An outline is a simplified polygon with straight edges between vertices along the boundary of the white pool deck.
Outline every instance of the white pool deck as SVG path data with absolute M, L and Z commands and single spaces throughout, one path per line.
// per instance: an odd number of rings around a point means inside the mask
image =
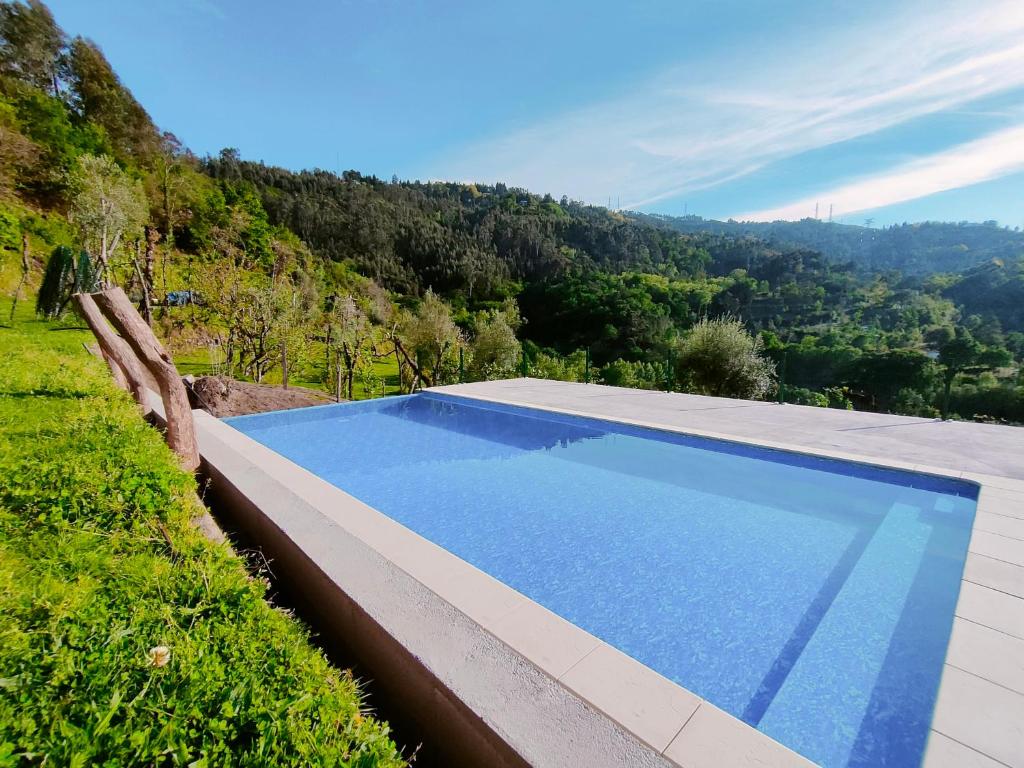
M 764 735 L 206 413 L 196 411 L 198 435 L 205 465 L 256 508 L 272 529 L 304 553 L 325 578 L 403 647 L 527 764 L 541 766 L 801 766 L 809 762 Z M 965 479 L 981 486 L 978 509 L 925 760 L 925 766 L 1024 767 L 1024 429 L 887 416 L 526 379 L 440 387 L 443 393 L 511 404 Z

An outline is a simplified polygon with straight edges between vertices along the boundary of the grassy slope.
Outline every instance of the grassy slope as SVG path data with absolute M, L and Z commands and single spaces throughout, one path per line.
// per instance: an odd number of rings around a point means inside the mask
M 351 677 L 331 668 L 297 622 L 264 602 L 264 584 L 250 577 L 237 557 L 205 540 L 189 523 L 194 511 L 194 481 L 178 469 L 158 433 L 143 422 L 127 396 L 113 388 L 103 366 L 81 349 L 86 334 L 31 319 L 20 311 L 15 329 L 0 329 L 0 616 L 0 765 L 401 765 L 385 725 L 361 713 L 359 690 Z M 161 668 L 149 663 L 148 650 L 161 644 L 171 648 L 170 662 Z

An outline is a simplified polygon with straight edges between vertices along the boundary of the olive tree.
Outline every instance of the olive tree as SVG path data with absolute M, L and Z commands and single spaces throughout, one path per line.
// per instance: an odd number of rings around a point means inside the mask
M 140 182 L 131 178 L 108 155 L 98 156 L 86 154 L 80 157 L 68 180 L 71 199 L 69 218 L 79 229 L 83 244 L 93 259 L 99 280 L 105 282 L 112 258 L 122 241 L 140 233 L 146 219 L 148 207 Z
M 400 313 L 389 332 L 388 336 L 400 361 L 400 372 L 404 377 L 408 371 L 409 389 L 413 391 L 423 385 L 434 386 L 452 378 L 457 366 L 457 352 L 464 342 L 462 332 L 453 320 L 449 305 L 429 289 L 414 312 L 406 310 Z
M 351 400 L 354 394 L 354 383 L 357 371 L 369 363 L 372 355 L 373 327 L 368 317 L 352 295 L 332 299 L 326 315 L 326 346 L 328 355 L 327 378 L 333 381 L 335 398 L 340 401 L 343 394 Z
M 521 322 L 517 305 L 513 299 L 509 299 L 501 308 L 479 313 L 476 319 L 476 332 L 469 346 L 470 354 L 469 374 L 472 379 L 479 380 L 507 378 L 515 375 L 516 368 L 521 358 L 521 345 L 516 336 L 516 330 Z
M 762 399 L 775 389 L 775 374 L 772 362 L 764 355 L 760 338 L 752 336 L 738 319 L 727 316 L 722 318 L 701 320 L 679 343 L 676 358 L 677 379 L 686 390 L 707 395 L 747 399 Z

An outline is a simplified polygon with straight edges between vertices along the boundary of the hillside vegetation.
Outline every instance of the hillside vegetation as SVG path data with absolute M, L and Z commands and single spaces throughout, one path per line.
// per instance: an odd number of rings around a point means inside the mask
M 59 315 L 70 289 L 101 280 L 123 284 L 189 370 L 203 369 L 258 381 L 302 383 L 346 398 L 394 392 L 457 379 L 508 376 L 527 370 L 530 375 L 593 380 L 649 388 L 687 388 L 707 377 L 679 368 L 687 337 L 702 318 L 737 318 L 758 343 L 741 345 L 772 363 L 769 386 L 738 393 L 819 405 L 1024 422 L 1024 396 L 1019 371 L 1023 354 L 1024 236 L 992 225 L 928 224 L 879 229 L 807 221 L 758 225 L 616 212 L 505 185 L 381 180 L 355 172 L 291 171 L 245 160 L 232 149 L 197 159 L 170 134 L 158 130 L 94 45 L 40 21 L 27 32 L 5 33 L 0 61 L 0 243 L 4 252 L 2 286 L 12 294 L 21 278 L 22 237 L 28 237 L 29 286 L 42 285 L 40 310 Z M 117 216 L 98 212 L 99 190 L 117 190 Z M 56 263 L 50 255 L 57 245 L 71 246 Z M 44 7 L 5 2 L 6 9 Z
M 997 221 L 948 223 L 928 222 L 878 227 L 843 224 L 810 218 L 797 221 L 747 222 L 707 220 L 697 216 L 679 217 L 631 213 L 636 220 L 689 234 L 707 232 L 736 237 L 756 237 L 781 247 L 806 248 L 818 251 L 835 261 L 850 262 L 869 270 L 895 270 L 910 275 L 925 275 L 937 272 L 958 272 L 995 260 L 1012 260 L 1024 253 L 1024 232 L 998 226 Z

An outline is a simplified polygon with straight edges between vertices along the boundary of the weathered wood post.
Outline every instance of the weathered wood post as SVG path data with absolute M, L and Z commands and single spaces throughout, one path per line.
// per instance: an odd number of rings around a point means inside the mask
M 145 406 L 145 378 L 140 364 L 133 351 L 123 339 L 118 336 L 106 322 L 91 295 L 79 293 L 72 297 L 79 313 L 88 325 L 97 341 L 102 355 L 111 371 L 113 377 L 118 386 L 129 391 L 139 405 Z
M 16 309 L 20 296 L 21 291 L 27 280 L 29 275 L 31 266 L 28 233 L 22 232 L 22 242 L 21 275 L 15 291 L 11 306 L 9 323 L 12 327 L 14 323 Z
M 95 294 L 96 303 L 110 322 L 121 334 L 131 348 L 157 381 L 165 410 L 168 445 L 179 457 L 184 469 L 195 470 L 199 465 L 199 455 L 191 409 L 185 387 L 172 360 L 121 288 L 115 287 Z

